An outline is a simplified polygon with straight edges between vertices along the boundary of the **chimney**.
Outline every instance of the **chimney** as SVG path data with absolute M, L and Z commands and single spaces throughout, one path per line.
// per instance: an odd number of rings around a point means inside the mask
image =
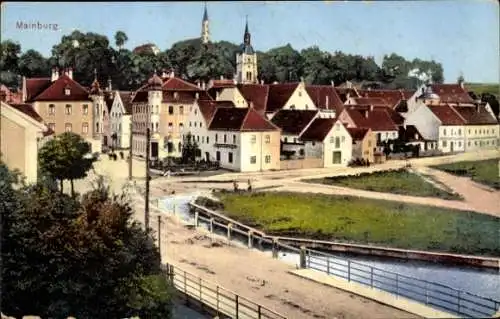
M 53 69 L 52 67 L 52 71 L 51 80 L 52 82 L 56 81 L 58 79 L 59 75 L 58 69 L 54 67 Z
M 331 86 L 334 87 L 335 87 L 334 81 L 332 79 L 331 81 Z
M 175 74 L 173 70 L 171 70 L 170 74 L 170 78 L 174 78 L 175 76 Z
M 163 78 L 163 79 L 168 77 L 167 73 L 166 73 L 164 69 L 162 72 L 161 78 Z
M 416 140 L 418 140 L 418 135 L 419 134 L 415 133 L 414 138 Z
M 220 99 L 219 98 L 220 93 L 217 89 L 216 94 L 216 101 Z
M 352 88 L 352 82 L 348 81 L 346 81 L 346 84 L 347 88 Z
M 365 112 L 365 118 L 368 118 L 369 114 L 369 110 L 365 110 L 364 114 Z
M 374 110 L 374 105 L 370 105 L 370 109 L 369 107 L 370 111 L 372 111 Z
M 254 106 L 253 101 L 249 101 L 249 108 L 254 108 Z
M 21 86 L 22 92 L 22 102 L 25 102 L 27 98 L 27 91 L 26 82 L 26 78 L 24 75 L 22 78 L 22 88 Z
M 329 107 L 329 96 L 327 96 L 329 95 L 325 96 L 325 106 L 327 110 Z
M 222 74 L 220 77 L 220 80 L 224 80 L 224 76 Z
M 108 78 L 108 91 L 112 91 L 112 82 L 111 78 Z
M 476 104 L 476 112 L 479 113 L 480 113 L 480 104 L 478 104 L 480 103 Z
M 260 81 L 261 86 L 262 85 L 264 85 L 264 80 L 262 78 Z
M 273 84 L 278 84 L 279 82 L 278 81 L 274 81 Z
M 198 100 L 199 98 L 199 94 L 197 91 L 195 94 L 195 99 Z
M 70 79 L 73 79 L 73 69 L 70 67 L 68 70 L 68 75 Z
M 350 98 L 350 93 L 351 92 L 347 91 L 346 96 L 346 97 L 347 102 Z
M 206 90 L 206 84 L 204 80 L 202 83 L 202 88 L 201 86 L 202 90 Z

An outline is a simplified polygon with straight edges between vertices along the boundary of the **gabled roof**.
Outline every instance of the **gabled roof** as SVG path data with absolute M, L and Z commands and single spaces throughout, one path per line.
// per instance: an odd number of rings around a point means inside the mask
M 335 87 L 335 89 L 339 97 L 344 104 L 347 100 L 347 95 L 349 95 L 349 97 L 359 97 L 359 95 L 355 88 L 351 88 Z
M 359 141 L 364 139 L 366 135 L 369 131 L 369 129 L 365 128 L 346 128 L 351 137 L 352 137 L 353 141 Z
M 89 94 L 87 90 L 82 86 L 67 75 L 63 75 L 49 85 L 44 91 L 33 98 L 33 101 L 90 101 Z M 70 94 L 65 96 L 65 89 L 70 89 Z
M 442 125 L 465 125 L 466 123 L 465 119 L 461 117 L 459 113 L 453 109 L 453 107 L 449 105 L 445 104 L 439 104 L 441 105 L 437 105 L 429 106 L 429 108 L 440 121 L 441 121 Z
M 300 139 L 304 141 L 323 141 L 331 130 L 335 123 L 337 119 L 327 118 L 316 118 L 306 130 L 300 135 Z
M 399 132 L 399 136 L 402 140 L 407 142 L 424 141 L 426 140 L 414 125 L 407 125 L 406 128 L 402 127 L 400 127 Z
M 32 101 L 35 97 L 41 93 L 46 89 L 52 84 L 51 77 L 46 77 L 48 78 L 27 78 L 26 81 L 26 101 Z
M 230 108 L 234 108 L 235 106 L 233 102 L 231 101 L 223 101 L 203 100 L 198 100 L 197 103 L 199 107 L 201 113 L 207 124 L 211 124 L 210 123 L 217 109 L 218 108 L 223 107 Z
M 283 84 L 270 84 L 269 89 L 266 110 L 268 112 L 273 112 L 281 109 L 290 98 L 300 83 L 285 83 Z
M 125 114 L 131 114 L 132 112 L 132 101 L 134 92 L 128 91 L 118 91 L 118 93 L 123 104 L 123 106 L 125 110 Z
M 343 108 L 343 103 L 334 87 L 330 85 L 331 86 L 325 85 L 306 85 L 306 90 L 308 94 L 313 101 L 317 108 L 322 109 L 330 109 L 335 110 L 338 114 Z
M 374 108 L 373 110 L 367 109 L 358 109 L 353 107 L 349 107 L 348 114 L 354 122 L 356 127 L 361 128 L 369 128 L 373 131 L 396 131 L 398 130 L 388 111 L 388 108 Z
M 455 110 L 466 120 L 467 124 L 472 125 L 498 125 L 499 123 L 491 113 L 486 109 L 485 105 L 478 105 L 476 106 L 454 106 Z
M 311 123 L 311 121 L 315 118 L 319 112 L 318 110 L 279 110 L 272 118 L 271 120 L 273 124 L 282 129 L 283 134 L 298 135 Z
M 255 110 L 263 114 L 266 112 L 269 90 L 269 85 L 255 84 L 238 84 L 237 88 L 248 103 L 252 102 Z
M 275 126 L 255 110 L 252 108 L 234 108 L 220 107 L 222 108 L 217 108 L 210 124 L 209 130 L 236 131 L 272 131 L 279 130 L 279 128 Z
M 433 93 L 437 94 L 441 102 L 454 103 L 452 102 L 459 103 L 474 103 L 474 101 L 469 95 L 467 91 L 459 84 L 433 84 L 431 85 Z
M 385 99 L 376 97 L 355 97 L 353 99 L 356 104 L 367 105 L 374 105 L 389 106 L 389 104 Z
M 23 113 L 40 123 L 44 123 L 42 118 L 36 111 L 32 106 L 31 104 L 27 104 L 24 103 L 20 104 L 7 104 L 19 111 Z M 48 136 L 54 134 L 53 130 L 46 126 L 46 130 L 43 132 L 43 136 Z
M 196 92 L 188 91 L 181 91 L 177 92 L 173 91 L 164 91 L 163 93 L 163 97 L 162 102 L 165 103 L 181 103 L 190 104 L 194 103 L 194 102 L 196 98 Z
M 224 79 L 220 80 L 213 80 L 209 83 L 210 87 L 210 89 L 231 88 L 237 87 L 234 81 L 234 80 L 227 79 Z
M 178 91 L 184 90 L 191 91 L 201 91 L 201 89 L 199 88 L 194 84 L 188 82 L 177 77 L 169 77 L 165 79 L 164 80 L 162 88 L 165 92 L 165 90 Z
M 415 92 L 410 90 L 363 90 L 358 92 L 362 97 L 371 98 L 376 98 L 383 99 L 391 108 L 395 108 L 401 100 L 406 100 L 410 98 Z

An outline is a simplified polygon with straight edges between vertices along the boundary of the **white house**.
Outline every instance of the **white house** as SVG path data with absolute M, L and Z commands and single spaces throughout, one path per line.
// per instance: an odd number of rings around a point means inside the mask
M 323 167 L 346 166 L 351 161 L 353 148 L 353 142 L 350 134 L 341 122 L 330 118 L 316 118 L 306 130 L 301 134 L 300 139 L 305 142 L 305 154 L 306 158 L 323 158 Z
M 109 115 L 109 119 L 110 137 L 116 148 L 130 148 L 130 130 L 132 111 L 132 106 L 133 92 L 123 91 L 115 91 L 113 101 Z

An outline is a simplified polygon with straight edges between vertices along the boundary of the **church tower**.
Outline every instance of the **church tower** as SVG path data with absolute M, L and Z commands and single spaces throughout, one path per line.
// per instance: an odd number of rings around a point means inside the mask
M 208 16 L 206 2 L 205 4 L 204 13 L 203 17 L 202 24 L 201 38 L 202 44 L 206 44 L 209 42 L 209 38 L 210 34 L 209 31 L 209 21 Z
M 251 35 L 249 31 L 248 24 L 248 19 L 247 19 L 245 28 L 244 37 L 244 41 L 240 46 L 238 51 L 236 55 L 236 60 L 237 64 L 236 69 L 237 73 L 236 78 L 237 82 L 245 84 L 257 83 L 257 55 L 253 48 L 251 44 Z

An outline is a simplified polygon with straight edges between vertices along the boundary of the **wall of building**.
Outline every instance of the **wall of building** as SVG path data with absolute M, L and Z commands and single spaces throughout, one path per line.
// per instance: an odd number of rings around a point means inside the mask
M 345 128 L 341 123 L 337 122 L 329 133 L 326 137 L 323 144 L 324 146 L 323 150 L 324 152 L 324 167 L 347 166 L 351 160 L 353 151 L 352 146 L 352 138 L 348 132 Z M 335 152 L 341 152 L 341 163 L 334 163 L 333 160 L 334 159 L 333 154 Z
M 219 94 L 216 98 L 217 101 L 231 101 L 236 105 L 234 106 L 244 108 L 248 107 L 248 103 L 240 92 L 236 87 L 232 88 L 224 88 Z
M 457 126 L 443 125 L 439 127 L 438 148 L 441 151 L 445 153 L 456 152 L 464 152 L 466 143 L 465 142 L 465 133 L 466 131 L 465 126 Z
M 95 128 L 93 124 L 93 119 L 94 113 L 92 101 L 74 101 L 52 102 L 35 102 L 33 106 L 37 113 L 41 116 L 43 120 L 56 134 L 60 134 L 66 132 L 66 124 L 71 124 L 71 131 L 85 138 L 93 138 L 93 133 L 95 132 Z M 66 114 L 66 105 L 71 105 L 71 114 Z M 49 105 L 54 105 L 54 114 L 50 114 Z M 100 123 L 100 130 L 102 130 L 102 123 Z M 86 106 L 87 112 L 84 111 L 84 106 Z M 85 133 L 85 127 L 87 128 Z
M 307 169 L 310 168 L 322 168 L 323 166 L 323 159 L 321 158 L 307 158 L 303 159 L 287 160 L 282 160 L 280 163 L 280 169 L 283 170 Z
M 424 105 L 420 105 L 414 112 L 407 114 L 405 121 L 405 125 L 414 125 L 423 137 L 428 140 L 438 140 L 439 136 L 439 127 L 441 124 L 440 120 L 436 117 L 428 107 Z
M 241 163 L 240 170 L 245 172 L 248 171 L 262 171 L 280 168 L 280 131 L 268 131 L 266 132 L 241 132 Z M 255 156 L 255 164 L 250 160 Z
M 237 54 L 236 58 L 237 68 L 237 79 L 238 83 L 256 83 L 258 77 L 257 58 L 257 54 L 248 55 L 250 54 L 241 53 L 243 54 Z M 251 78 L 249 79 L 246 78 L 246 73 L 251 72 Z
M 500 131 L 500 125 L 469 125 L 465 127 L 465 151 L 472 151 L 481 149 L 494 148 L 499 147 Z
M 191 127 L 206 126 L 202 121 L 196 121 L 190 122 L 189 119 L 190 110 L 194 108 L 194 104 L 174 103 L 170 103 L 162 103 L 159 115 L 159 139 L 161 139 L 160 148 L 163 152 L 165 156 L 173 156 L 177 157 L 181 156 L 182 149 L 179 147 L 179 143 L 183 144 L 183 136 Z M 173 145 L 173 150 L 169 155 L 168 150 L 167 141 L 170 141 Z
M 286 109 L 307 110 L 315 110 L 316 106 L 306 91 L 304 83 L 300 82 L 296 89 L 292 94 L 289 99 L 285 104 L 282 109 Z

